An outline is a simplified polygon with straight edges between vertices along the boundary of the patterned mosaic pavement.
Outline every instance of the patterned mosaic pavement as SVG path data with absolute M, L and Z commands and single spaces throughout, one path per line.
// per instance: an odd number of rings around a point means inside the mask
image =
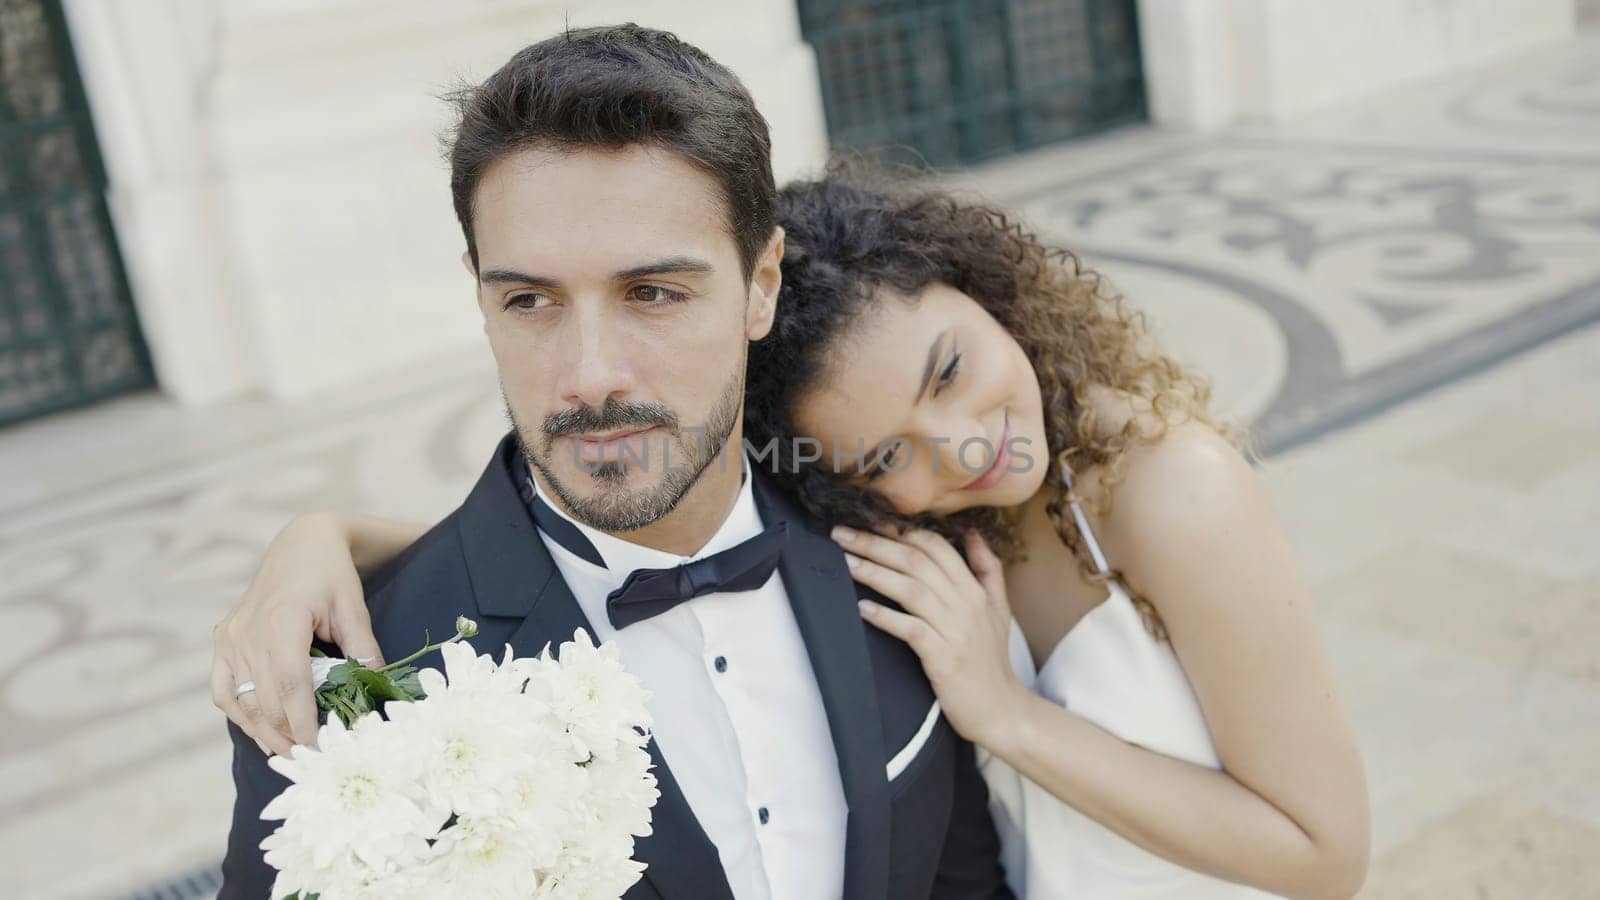
M 1055 235 L 1105 269 L 1132 300 L 1167 322 L 1167 339 L 1216 376 L 1220 393 L 1232 400 L 1269 449 L 1284 449 L 1600 316 L 1600 37 L 1591 31 L 1571 54 L 1532 60 L 1323 115 L 1287 127 L 1244 129 L 1213 137 L 1161 137 L 1135 132 L 1006 164 L 964 179 L 971 186 L 999 198 L 1042 231 Z
M 1323 115 L 1291 127 L 1193 139 L 1137 129 L 1015 160 L 961 177 L 1083 252 L 1152 317 L 1177 353 L 1213 374 L 1223 409 L 1254 421 L 1275 453 L 1265 470 L 1318 594 L 1330 643 L 1365 746 L 1374 796 L 1376 859 L 1366 898 L 1600 898 L 1600 663 L 1592 645 L 1600 627 L 1600 325 L 1600 134 L 1600 40 L 1593 31 L 1569 50 Z M 294 512 L 331 506 L 431 520 L 458 503 L 503 425 L 486 352 L 288 407 L 249 402 L 193 413 L 144 396 L 0 432 L 0 896 L 32 898 L 193 897 L 209 892 L 231 800 L 226 737 L 205 693 L 210 625 L 242 590 L 267 539 Z

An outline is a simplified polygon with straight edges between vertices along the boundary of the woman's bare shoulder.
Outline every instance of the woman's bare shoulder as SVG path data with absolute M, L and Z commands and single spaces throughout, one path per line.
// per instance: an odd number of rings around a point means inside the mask
M 1152 552 L 1165 553 L 1176 543 L 1198 534 L 1237 526 L 1240 518 L 1255 515 L 1264 497 L 1262 484 L 1241 451 L 1214 427 L 1202 421 L 1188 420 L 1168 425 L 1162 436 L 1150 442 L 1135 444 L 1124 452 L 1122 477 L 1110 488 L 1110 507 L 1100 521 L 1109 550 L 1131 563 Z M 1100 489 L 1096 483 L 1086 487 L 1086 491 Z

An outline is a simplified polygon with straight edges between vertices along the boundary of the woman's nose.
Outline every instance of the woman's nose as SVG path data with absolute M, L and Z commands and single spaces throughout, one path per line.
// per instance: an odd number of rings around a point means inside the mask
M 943 489 L 961 488 L 987 469 L 987 462 L 992 462 L 994 450 L 980 424 L 974 420 L 957 420 L 946 417 L 942 421 L 922 423 L 917 441 L 918 449 L 929 456 L 933 479 Z

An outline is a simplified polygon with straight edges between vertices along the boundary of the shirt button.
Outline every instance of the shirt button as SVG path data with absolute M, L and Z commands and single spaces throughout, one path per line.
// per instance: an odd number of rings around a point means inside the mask
M 725 672 L 727 669 L 727 661 L 725 656 L 717 656 L 713 663 L 716 672 L 721 673 Z
M 759 808 L 758 813 L 758 819 L 760 824 L 764 825 L 768 824 L 770 818 L 768 808 L 764 806 Z

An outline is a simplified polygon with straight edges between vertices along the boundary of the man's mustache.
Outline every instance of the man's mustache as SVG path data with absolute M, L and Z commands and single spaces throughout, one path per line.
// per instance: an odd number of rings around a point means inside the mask
M 659 404 L 626 404 L 609 399 L 600 410 L 586 405 L 552 414 L 543 421 L 542 432 L 547 441 L 566 435 L 611 431 L 624 428 L 664 427 L 675 433 L 679 430 L 679 420 L 672 408 Z

